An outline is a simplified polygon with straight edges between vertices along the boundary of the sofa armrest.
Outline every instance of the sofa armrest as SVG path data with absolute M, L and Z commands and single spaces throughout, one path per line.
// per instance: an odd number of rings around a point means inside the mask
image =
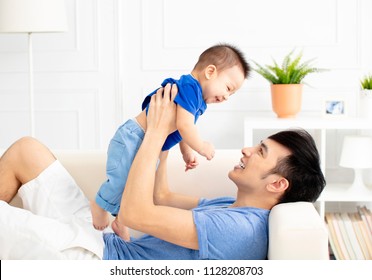
M 279 204 L 272 208 L 269 218 L 269 242 L 268 259 L 275 260 L 291 260 L 295 259 L 312 260 L 325 260 L 329 259 L 328 240 L 328 233 L 324 222 L 311 202 L 294 202 Z

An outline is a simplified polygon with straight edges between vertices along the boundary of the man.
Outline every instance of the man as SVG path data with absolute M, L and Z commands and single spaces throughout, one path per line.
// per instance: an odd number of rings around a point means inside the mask
M 161 152 L 161 148 L 168 134 L 175 130 L 176 107 L 173 101 L 177 91 L 177 87 L 168 85 L 152 97 L 148 115 L 146 135 L 133 163 L 130 171 L 117 218 L 119 223 L 147 234 L 143 237 L 126 242 L 113 233 L 104 233 L 104 243 L 100 232 L 93 229 L 89 207 L 89 203 L 69 175 L 46 147 L 33 138 L 23 138 L 11 146 L 0 160 L 0 201 L 0 253 L 0 259 L 19 258 L 100 259 L 103 255 L 103 259 L 265 259 L 267 251 L 268 219 L 270 209 L 278 203 L 296 201 L 315 201 L 324 188 L 325 180 L 320 168 L 319 157 L 314 141 L 309 134 L 302 130 L 282 132 L 271 136 L 255 147 L 242 149 L 242 157 L 239 164 L 229 172 L 229 177 L 237 186 L 237 198 L 220 198 L 209 200 L 180 195 L 170 192 L 167 181 L 166 163 L 167 153 Z M 18 191 L 26 208 L 33 212 L 11 207 L 7 204 Z M 38 251 L 33 255 L 33 247 Z

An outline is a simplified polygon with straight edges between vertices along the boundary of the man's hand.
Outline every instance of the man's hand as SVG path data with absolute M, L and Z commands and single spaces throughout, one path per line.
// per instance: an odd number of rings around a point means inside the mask
M 168 84 L 163 88 L 159 88 L 156 94 L 154 94 L 151 98 L 150 104 L 147 117 L 147 129 L 146 133 L 156 133 L 160 135 L 168 135 L 176 130 L 176 105 L 174 102 L 175 96 L 177 95 L 178 89 L 175 84 L 172 85 Z

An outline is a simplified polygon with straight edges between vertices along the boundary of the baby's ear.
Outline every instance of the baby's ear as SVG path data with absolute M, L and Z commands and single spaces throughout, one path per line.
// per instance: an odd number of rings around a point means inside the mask
M 216 66 L 211 64 L 212 65 L 208 65 L 205 69 L 205 76 L 207 80 L 214 78 L 217 74 L 217 70 Z

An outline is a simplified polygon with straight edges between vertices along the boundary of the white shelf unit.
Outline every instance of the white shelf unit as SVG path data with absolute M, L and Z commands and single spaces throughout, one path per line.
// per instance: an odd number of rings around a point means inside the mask
M 252 146 L 254 139 L 254 132 L 260 130 L 272 130 L 277 131 L 294 128 L 301 128 L 314 131 L 314 137 L 319 151 L 322 170 L 326 177 L 326 130 L 356 130 L 361 131 L 368 130 L 372 130 L 372 121 L 367 119 L 357 118 L 350 118 L 344 117 L 340 118 L 320 117 L 298 117 L 294 119 L 281 119 L 273 117 L 266 117 L 246 116 L 244 120 L 244 146 Z M 325 214 L 325 204 L 328 202 L 372 202 L 372 191 L 369 192 L 367 189 L 365 193 L 356 193 L 351 190 L 349 190 L 347 185 L 333 184 L 328 182 L 323 192 L 317 202 L 319 203 L 319 213 L 323 218 Z

